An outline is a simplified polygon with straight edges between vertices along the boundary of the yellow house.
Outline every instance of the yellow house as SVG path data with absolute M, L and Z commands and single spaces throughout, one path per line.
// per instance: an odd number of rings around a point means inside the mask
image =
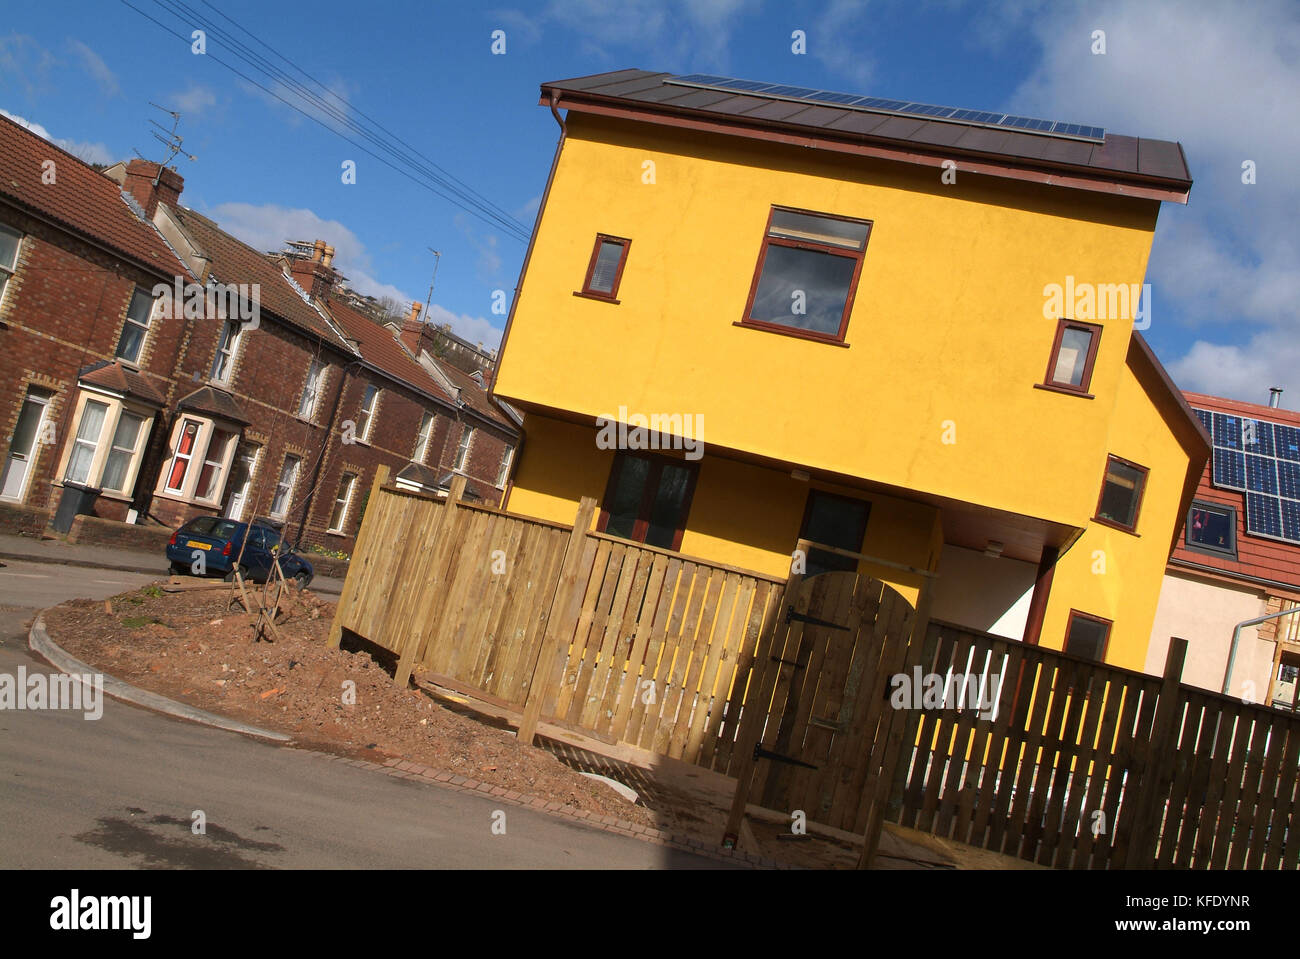
M 687 554 L 784 577 L 799 538 L 936 573 L 934 618 L 1142 669 L 1165 565 L 1209 449 L 1204 432 L 1137 331 L 1151 313 L 1142 285 L 1160 201 L 1186 202 L 1191 183 L 1179 144 L 1106 134 L 1094 128 L 714 77 L 628 70 L 542 85 L 541 100 L 560 122 L 560 139 L 503 343 L 494 393 L 523 411 L 526 437 L 506 499 L 511 511 L 571 522 L 582 495 L 599 501 L 598 529 Z M 915 598 L 920 577 L 863 561 L 861 567 Z M 808 569 L 853 568 L 853 559 L 814 550 Z

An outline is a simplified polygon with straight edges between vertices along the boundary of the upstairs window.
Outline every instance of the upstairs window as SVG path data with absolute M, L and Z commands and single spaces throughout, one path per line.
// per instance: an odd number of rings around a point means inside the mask
M 434 414 L 425 412 L 422 418 L 417 437 L 415 453 L 413 461 L 420 464 L 425 464 L 433 430 Z
M 461 435 L 455 455 L 453 466 L 453 471 L 462 471 L 465 466 L 474 431 L 472 427 L 465 427 Z
M 592 252 L 582 290 L 574 294 L 618 303 L 617 294 L 631 240 L 598 233 Z
M 141 289 L 136 289 L 132 296 L 117 347 L 116 357 L 137 366 L 150 325 L 150 321 L 154 302 L 149 293 Z
M 1112 455 L 1108 459 L 1105 477 L 1095 519 L 1098 522 L 1129 532 L 1135 532 L 1148 469 Z
M 15 273 L 22 234 L 0 223 L 0 304 L 3 304 L 4 295 L 9 279 Z
M 1195 501 L 1190 508 L 1185 528 L 1185 544 L 1191 550 L 1236 558 L 1236 511 L 1233 507 L 1199 501 Z
M 224 385 L 229 383 L 242 332 L 242 322 L 228 320 L 223 325 L 210 376 L 211 380 Z
M 1108 643 L 1112 621 L 1075 610 L 1070 610 L 1064 650 L 1068 654 L 1099 662 L 1103 662 Z
M 314 418 L 320 395 L 323 389 L 324 365 L 319 359 L 313 359 L 310 365 L 306 383 L 300 401 L 298 412 L 299 417 L 310 420 Z
M 365 387 L 361 407 L 355 430 L 357 439 L 363 442 L 368 441 L 375 418 L 375 412 L 380 390 L 375 386 L 370 384 Z
M 870 221 L 823 215 L 798 210 L 773 207 L 741 324 L 820 340 L 843 343 L 871 227 Z
M 1102 328 L 1097 325 L 1061 319 L 1058 325 L 1043 386 L 1051 388 L 1090 396 L 1089 388 Z

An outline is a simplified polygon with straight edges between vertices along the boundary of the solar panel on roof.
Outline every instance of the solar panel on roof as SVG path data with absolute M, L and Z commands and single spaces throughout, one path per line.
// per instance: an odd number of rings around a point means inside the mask
M 1241 491 L 1245 494 L 1245 529 L 1248 534 L 1300 544 L 1300 429 L 1284 424 L 1198 409 L 1194 413 L 1212 436 L 1212 479 L 1215 486 Z
M 664 82 L 669 84 L 727 91 L 741 91 L 779 99 L 790 99 L 820 103 L 867 112 L 917 117 L 1011 130 L 1021 132 L 1101 143 L 1105 138 L 1104 129 L 1100 127 L 1008 115 L 1000 112 L 971 110 L 893 99 L 817 90 L 798 86 L 775 84 L 702 74 L 669 77 Z

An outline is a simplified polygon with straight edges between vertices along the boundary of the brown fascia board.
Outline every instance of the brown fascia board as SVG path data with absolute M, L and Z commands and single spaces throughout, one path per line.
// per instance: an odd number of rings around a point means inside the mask
M 1170 556 L 1176 548 L 1183 532 L 1183 520 L 1193 500 L 1212 447 L 1211 439 L 1183 396 L 1140 332 L 1132 332 L 1126 361 L 1152 398 L 1157 408 L 1189 456 L 1189 466 L 1183 485 L 1178 516 L 1170 546 Z
M 1087 168 L 1043 161 L 1014 161 L 1010 158 L 955 148 L 934 149 L 911 141 L 893 141 L 868 136 L 854 139 L 812 133 L 800 125 L 740 116 L 727 117 L 706 111 L 690 110 L 651 102 L 606 98 L 543 86 L 538 105 L 551 107 L 554 93 L 554 108 L 734 136 L 741 136 L 772 142 L 931 167 L 941 167 L 943 162 L 963 158 L 958 171 L 1150 200 L 1188 203 L 1191 181 L 1174 181 L 1131 174 L 1120 177 L 1087 172 Z

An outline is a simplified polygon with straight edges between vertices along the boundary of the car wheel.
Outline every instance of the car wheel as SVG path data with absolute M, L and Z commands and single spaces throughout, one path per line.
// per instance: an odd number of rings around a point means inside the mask
M 307 588 L 311 578 L 306 571 L 300 571 L 293 576 L 293 580 L 295 584 L 300 591 Z
M 246 566 L 240 565 L 237 570 L 244 580 L 249 580 L 249 571 Z M 232 570 L 225 574 L 224 579 L 227 582 L 235 582 L 236 569 L 232 567 Z
M 189 565 L 179 562 L 171 562 L 170 567 L 173 574 L 180 576 L 188 575 L 191 571 L 191 567 Z

